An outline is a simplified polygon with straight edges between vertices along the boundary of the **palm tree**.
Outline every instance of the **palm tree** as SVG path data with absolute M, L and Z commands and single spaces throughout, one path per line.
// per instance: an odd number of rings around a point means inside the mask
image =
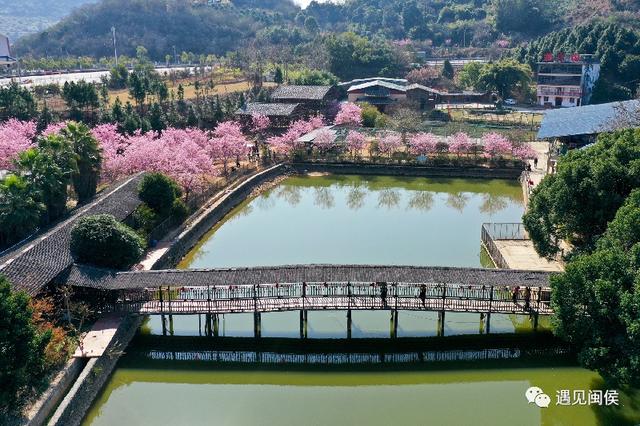
M 15 175 L 10 175 L 0 181 L 0 247 L 5 247 L 20 240 L 36 230 L 42 213 L 45 209 L 44 205 L 38 201 L 39 196 L 23 177 Z
M 81 123 L 70 122 L 67 126 L 61 130 L 60 134 L 73 149 L 77 157 L 77 168 L 73 173 L 72 178 L 74 189 L 78 197 L 78 201 L 82 203 L 90 199 L 95 195 L 99 178 L 102 159 L 102 151 L 98 142 L 89 129 L 85 124 Z

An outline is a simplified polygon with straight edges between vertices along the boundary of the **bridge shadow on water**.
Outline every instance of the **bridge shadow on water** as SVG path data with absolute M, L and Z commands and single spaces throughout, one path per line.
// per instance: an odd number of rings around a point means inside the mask
M 521 334 L 467 335 L 444 337 L 402 338 L 392 339 L 367 338 L 351 339 L 316 339 L 219 337 L 167 336 L 139 334 L 128 348 L 125 356 L 121 361 L 121 366 L 127 368 L 160 368 L 169 367 L 173 369 L 255 369 L 311 371 L 315 370 L 354 371 L 394 371 L 405 370 L 414 371 L 476 369 L 532 368 L 553 366 L 571 366 L 576 364 L 575 356 L 568 347 L 548 332 Z

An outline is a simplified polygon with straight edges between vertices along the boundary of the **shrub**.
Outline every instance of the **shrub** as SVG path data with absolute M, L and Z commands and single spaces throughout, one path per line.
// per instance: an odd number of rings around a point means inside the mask
M 171 210 L 174 200 L 181 196 L 181 190 L 177 183 L 166 175 L 159 173 L 150 173 L 145 175 L 140 184 L 138 189 L 140 199 L 156 212 L 162 216 L 167 215 Z
M 380 124 L 380 116 L 382 115 L 375 106 L 368 104 L 364 104 L 361 111 L 362 123 L 363 127 L 373 128 Z
M 71 234 L 71 251 L 76 261 L 102 267 L 117 269 L 127 269 L 137 262 L 143 253 L 145 245 L 143 240 L 129 227 L 119 222 L 111 215 L 96 215 L 81 218 L 73 228 Z
M 441 121 L 446 122 L 450 121 L 450 117 L 448 113 L 444 111 L 436 109 L 432 109 L 428 114 L 428 119 L 434 121 Z
M 158 214 L 152 209 L 147 205 L 143 203 L 133 212 L 133 225 L 136 230 L 139 230 L 146 234 L 150 233 L 157 224 L 158 222 Z
M 171 217 L 174 222 L 179 223 L 185 220 L 189 212 L 188 208 L 184 202 L 180 199 L 176 199 L 173 203 L 171 211 Z

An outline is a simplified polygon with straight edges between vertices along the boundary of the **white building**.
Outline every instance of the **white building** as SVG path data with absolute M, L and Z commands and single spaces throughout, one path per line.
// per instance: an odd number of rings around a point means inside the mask
M 544 56 L 543 61 L 538 63 L 537 82 L 537 103 L 542 106 L 551 107 L 571 107 L 589 104 L 595 83 L 600 75 L 600 63 L 590 55 L 584 55 L 574 54 L 568 57 L 561 53 L 555 56 L 548 53 Z

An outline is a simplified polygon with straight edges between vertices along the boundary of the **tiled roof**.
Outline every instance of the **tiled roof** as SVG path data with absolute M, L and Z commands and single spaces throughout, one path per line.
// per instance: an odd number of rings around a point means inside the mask
M 284 283 L 317 282 L 392 282 L 478 285 L 547 287 L 549 283 L 549 272 L 471 268 L 357 265 L 295 265 L 272 267 L 258 267 L 198 270 L 167 270 L 124 272 L 117 272 L 75 265 L 66 276 L 66 283 L 74 286 L 104 289 L 137 289 L 164 286 L 252 285 Z
M 259 114 L 271 117 L 278 116 L 288 117 L 295 113 L 300 104 L 294 103 L 295 104 L 277 103 L 247 103 L 245 107 L 241 108 L 236 111 L 236 115 L 248 115 Z
M 284 85 L 275 89 L 271 96 L 272 100 L 284 101 L 289 100 L 323 100 L 326 95 L 328 94 L 332 87 L 333 86 L 316 86 L 294 85 Z
M 636 100 L 618 102 L 557 109 L 547 111 L 544 116 L 537 137 L 539 139 L 584 135 L 588 135 L 628 128 L 640 127 L 640 101 Z
M 94 201 L 88 205 L 81 208 L 69 218 L 42 235 L 19 246 L 0 258 L 0 272 L 12 283 L 14 287 L 34 295 L 73 264 L 73 260 L 70 250 L 70 240 L 71 230 L 77 220 L 83 216 L 99 214 L 110 214 L 123 221 L 141 202 L 138 197 L 138 184 L 143 175 L 139 174 L 115 185 L 107 190 Z
M 402 79 L 382 77 L 370 77 L 368 78 L 356 79 L 349 81 L 339 83 L 338 86 L 343 88 L 370 82 L 375 81 L 383 81 L 403 86 L 407 85 L 408 81 L 406 79 Z

